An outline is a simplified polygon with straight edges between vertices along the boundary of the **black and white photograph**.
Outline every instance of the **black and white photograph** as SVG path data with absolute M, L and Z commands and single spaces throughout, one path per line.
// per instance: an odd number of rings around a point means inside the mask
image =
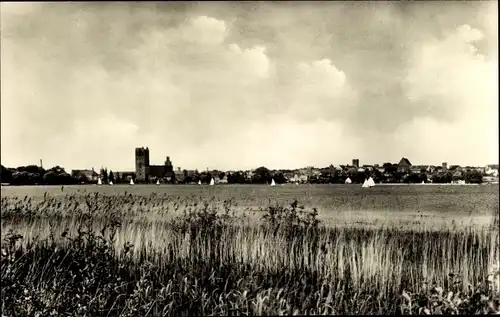
M 1 317 L 89 316 L 248 316 L 291 315 L 453 315 L 500 314 L 500 249 L 498 1 L 401 1 L 132 1 L 0 2 L 1 286 Z

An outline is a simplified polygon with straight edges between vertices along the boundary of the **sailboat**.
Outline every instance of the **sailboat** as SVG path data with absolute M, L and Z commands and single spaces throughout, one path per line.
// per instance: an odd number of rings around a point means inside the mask
M 210 182 L 210 186 L 216 185 L 215 184 L 214 178 L 213 177 Z
M 111 181 L 110 180 L 109 185 L 113 185 L 113 182 Z
M 368 180 L 365 179 L 364 183 L 362 184 L 362 188 L 368 188 L 369 187 Z
M 134 182 L 132 178 L 130 181 L 130 185 L 134 185 Z
M 160 185 L 159 179 L 158 181 L 157 179 L 156 185 Z
M 368 182 L 368 186 L 370 187 L 374 187 L 375 185 L 375 183 L 372 177 L 370 177 L 367 182 Z
M 275 186 L 276 185 L 274 179 L 272 179 L 271 186 Z
M 349 177 L 345 180 L 345 184 L 351 184 L 352 182 L 350 178 Z
M 422 185 L 426 183 L 423 181 L 422 181 L 421 185 L 422 183 Z
M 198 183 L 198 185 L 202 185 L 201 180 L 199 180 Z
M 97 183 L 98 185 L 102 185 L 102 183 L 101 178 L 98 178 L 98 182 Z

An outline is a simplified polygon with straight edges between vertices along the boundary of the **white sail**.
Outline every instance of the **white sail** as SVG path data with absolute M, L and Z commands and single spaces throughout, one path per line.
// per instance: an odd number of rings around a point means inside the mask
M 130 181 L 130 185 L 134 185 L 134 182 L 132 178 Z
M 110 180 L 109 185 L 113 185 L 113 182 L 111 181 Z
M 102 185 L 102 183 L 101 178 L 98 178 L 98 182 L 97 183 L 98 185 Z
M 210 182 L 211 187 L 212 186 L 215 185 L 215 182 L 213 177 Z
M 351 184 L 352 182 L 350 178 L 349 177 L 345 180 L 345 184 Z
M 374 187 L 375 185 L 375 183 L 372 177 L 370 177 L 367 182 L 368 182 L 368 186 L 370 187 Z
M 425 182 L 423 180 L 421 184 L 425 184 Z
M 156 185 L 160 185 L 159 179 L 158 181 L 157 179 Z
M 368 181 L 365 179 L 364 183 L 362 185 L 363 188 L 368 188 L 369 186 Z
M 276 185 L 274 179 L 272 179 L 271 186 L 275 186 Z
M 202 185 L 201 180 L 199 180 L 198 183 L 198 185 Z

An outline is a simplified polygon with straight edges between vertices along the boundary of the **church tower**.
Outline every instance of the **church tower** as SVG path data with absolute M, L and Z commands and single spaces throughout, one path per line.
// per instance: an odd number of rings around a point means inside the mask
M 165 174 L 166 178 L 171 180 L 172 182 L 174 178 L 174 176 L 173 165 L 171 161 L 169 156 L 166 157 L 165 166 Z
M 146 146 L 146 148 L 140 147 L 142 148 L 136 148 L 135 151 L 135 164 L 136 180 L 140 182 L 146 182 L 148 179 L 149 157 L 149 150 Z

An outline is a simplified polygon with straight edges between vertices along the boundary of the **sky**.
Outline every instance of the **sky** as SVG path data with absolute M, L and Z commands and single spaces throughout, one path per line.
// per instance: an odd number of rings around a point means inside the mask
M 293 168 L 347 164 L 357 157 L 361 164 L 397 163 L 404 156 L 414 165 L 441 163 L 482 166 L 499 162 L 498 115 L 498 14 L 496 1 L 446 2 L 334 2 L 182 2 L 160 3 L 121 2 L 1 3 L 1 164 L 10 167 L 42 163 L 46 168 L 59 165 L 69 170 L 104 166 L 115 171 L 134 171 L 134 147 L 149 146 L 151 164 L 162 164 L 169 155 L 176 169 L 248 169 L 264 166 L 271 168 Z

